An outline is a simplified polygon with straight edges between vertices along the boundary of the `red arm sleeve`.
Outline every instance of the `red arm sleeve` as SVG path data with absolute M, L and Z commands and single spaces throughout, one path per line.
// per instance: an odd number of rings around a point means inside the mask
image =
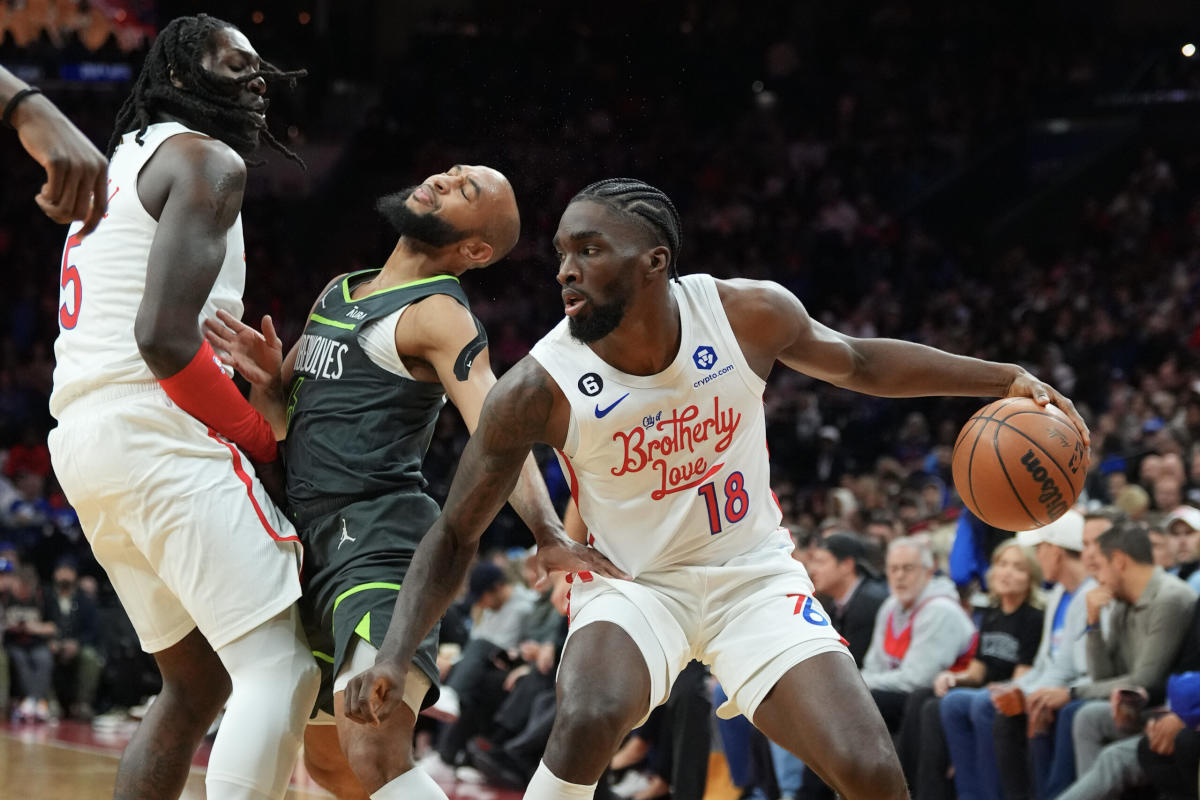
M 166 393 L 180 408 L 218 432 L 242 449 L 252 461 L 262 463 L 273 461 L 277 453 L 277 444 L 271 427 L 267 420 L 246 401 L 233 382 L 225 373 L 215 352 L 206 340 L 187 366 L 172 376 L 158 381 Z

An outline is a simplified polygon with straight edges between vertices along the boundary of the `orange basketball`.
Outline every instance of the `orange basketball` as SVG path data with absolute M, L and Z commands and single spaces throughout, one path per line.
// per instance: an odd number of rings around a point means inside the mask
M 958 436 L 953 453 L 953 479 L 964 504 L 985 523 L 1000 529 L 1014 532 L 1036 528 L 1052 522 L 1072 506 L 1082 489 L 1085 477 L 1083 443 L 1076 429 L 1065 414 L 1052 404 L 1042 407 L 1029 398 L 1005 398 L 987 405 L 969 419 Z

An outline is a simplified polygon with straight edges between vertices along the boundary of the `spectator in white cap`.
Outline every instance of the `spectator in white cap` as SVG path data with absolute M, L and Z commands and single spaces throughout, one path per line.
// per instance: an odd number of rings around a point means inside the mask
M 1181 577 L 1186 577 L 1188 583 L 1195 591 L 1200 592 L 1200 570 L 1195 569 L 1195 563 L 1200 555 L 1200 509 L 1186 505 L 1180 505 L 1173 509 L 1165 518 L 1163 524 L 1169 537 L 1176 545 L 1176 559 L 1178 563 L 1192 565 L 1190 572 L 1180 569 Z
M 993 702 L 997 711 L 993 726 L 995 749 L 1004 798 L 1027 798 L 1033 796 L 1033 775 L 1030 768 L 1028 734 L 1037 732 L 1053 741 L 1057 710 L 1069 700 L 1070 687 L 1088 681 L 1086 653 L 1086 594 L 1095 584 L 1082 561 L 1084 517 L 1075 510 L 1070 510 L 1057 520 L 1044 527 L 1017 534 L 1018 544 L 1033 548 L 1045 580 L 1053 585 L 1047 596 L 1041 643 L 1031 669 L 1015 678 L 1008 690 L 993 692 Z M 1069 725 L 1064 742 L 1070 747 Z M 1046 776 L 1038 776 L 1039 785 Z

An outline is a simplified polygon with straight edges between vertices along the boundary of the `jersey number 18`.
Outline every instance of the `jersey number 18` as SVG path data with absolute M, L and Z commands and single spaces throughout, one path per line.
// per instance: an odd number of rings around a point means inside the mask
M 721 511 L 726 522 L 733 524 L 743 519 L 748 510 L 749 498 L 744 488 L 744 475 L 739 471 L 734 471 L 727 479 L 724 485 L 725 502 L 721 510 L 714 482 L 710 482 L 699 487 L 698 494 L 705 499 L 708 514 L 710 534 L 715 535 L 722 531 Z

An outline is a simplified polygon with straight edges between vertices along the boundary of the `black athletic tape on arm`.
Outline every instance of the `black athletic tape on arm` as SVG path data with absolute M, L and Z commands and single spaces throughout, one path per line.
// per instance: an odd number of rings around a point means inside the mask
M 474 359 L 488 344 L 486 333 L 478 319 L 474 319 L 477 332 L 477 336 L 465 346 L 457 357 L 454 368 L 454 375 L 458 381 L 465 382 L 468 378 Z

